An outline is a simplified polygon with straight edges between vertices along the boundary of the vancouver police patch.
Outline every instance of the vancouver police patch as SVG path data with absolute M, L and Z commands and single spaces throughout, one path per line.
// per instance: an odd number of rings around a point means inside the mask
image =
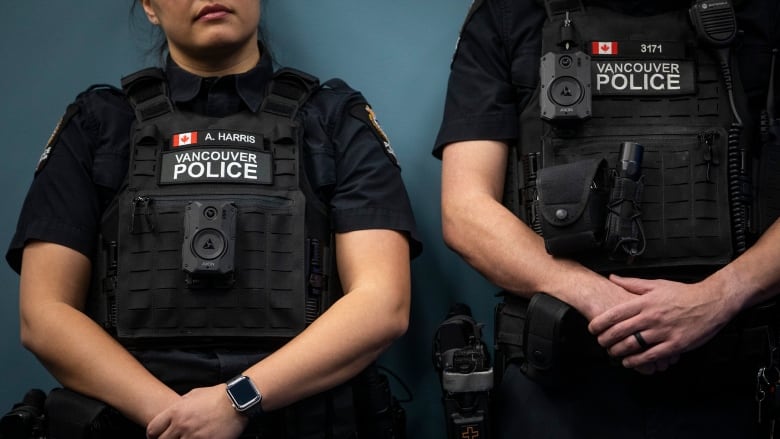
M 593 95 L 608 95 L 663 96 L 693 94 L 696 90 L 695 80 L 696 76 L 695 64 L 692 59 L 687 59 L 685 46 L 679 42 L 669 41 L 592 41 L 590 45 L 593 91 Z
M 170 139 L 170 148 L 162 154 L 159 184 L 179 184 L 213 182 L 218 183 L 235 183 L 268 185 L 273 183 L 273 156 L 270 152 L 259 150 L 263 144 L 263 135 L 256 133 L 217 129 L 190 131 L 173 133 Z
M 394 165 L 400 167 L 397 157 L 391 145 L 387 135 L 379 123 L 375 113 L 371 107 L 367 104 L 363 104 L 353 106 L 350 111 L 352 116 L 368 125 L 383 145 L 383 148 L 385 153 Z
M 54 129 L 48 140 L 42 153 L 36 165 L 35 174 L 41 171 L 47 163 L 53 149 L 63 129 L 68 123 L 79 111 L 79 107 L 75 104 L 70 104 L 67 108 L 64 115 L 60 119 Z
M 160 177 L 160 184 L 178 184 L 211 182 L 234 183 L 267 184 L 273 184 L 272 161 L 271 153 L 233 148 L 191 148 L 193 149 L 177 150 L 163 153 Z

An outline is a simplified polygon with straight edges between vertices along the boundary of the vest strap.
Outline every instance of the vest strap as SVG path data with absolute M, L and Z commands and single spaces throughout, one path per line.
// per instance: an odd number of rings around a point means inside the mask
M 282 68 L 275 75 L 274 80 L 270 83 L 267 95 L 260 108 L 260 112 L 267 113 L 290 119 L 294 118 L 300 108 L 319 85 L 319 80 L 315 77 L 304 72 L 290 68 Z
M 584 11 L 584 6 L 581 0 L 544 0 L 544 5 L 547 13 L 548 19 L 552 20 L 557 17 L 572 12 Z
M 147 68 L 122 78 L 121 85 L 136 114 L 136 118 L 141 121 L 145 121 L 173 112 L 173 105 L 168 96 L 167 84 L 164 72 L 158 68 Z

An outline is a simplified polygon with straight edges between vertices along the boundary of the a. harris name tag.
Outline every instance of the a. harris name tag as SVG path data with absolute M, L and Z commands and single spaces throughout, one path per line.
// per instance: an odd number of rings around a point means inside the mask
M 251 148 L 259 139 L 253 134 L 213 130 L 210 131 L 197 131 L 174 134 L 171 143 L 172 149 L 162 153 L 160 176 L 160 184 L 214 183 L 273 184 L 273 157 L 271 153 Z

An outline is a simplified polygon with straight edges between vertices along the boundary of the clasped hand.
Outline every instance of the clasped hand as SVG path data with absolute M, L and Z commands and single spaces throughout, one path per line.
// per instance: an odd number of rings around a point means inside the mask
M 182 396 L 173 404 L 153 418 L 147 426 L 147 438 L 152 439 L 167 439 L 171 438 L 194 439 L 200 438 L 217 439 L 234 439 L 240 436 L 248 423 L 248 419 L 236 412 L 230 403 L 225 390 L 225 384 L 215 386 L 197 388 Z
M 700 346 L 710 339 L 725 325 L 729 318 L 723 293 L 709 290 L 701 283 L 688 284 L 664 280 L 654 280 L 620 277 L 612 274 L 610 281 L 636 296 L 605 311 L 591 320 L 588 329 L 611 356 L 622 359 L 623 366 L 647 374 L 664 371 L 677 362 L 681 354 Z

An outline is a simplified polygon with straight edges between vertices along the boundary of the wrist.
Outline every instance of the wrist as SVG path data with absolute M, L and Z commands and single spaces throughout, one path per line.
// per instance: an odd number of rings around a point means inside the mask
M 608 279 L 581 266 L 577 266 L 560 275 L 564 283 L 559 286 L 559 290 L 554 295 L 574 308 L 589 320 L 604 310 L 600 308 L 601 301 L 614 286 Z
M 755 304 L 751 302 L 752 296 L 750 293 L 753 288 L 751 284 L 751 279 L 743 277 L 739 271 L 735 269 L 731 265 L 727 265 L 706 278 L 701 282 L 704 290 L 714 297 L 718 297 L 723 306 L 728 321 L 743 309 L 747 308 Z
M 249 419 L 259 416 L 263 414 L 262 405 L 262 394 L 258 388 L 248 376 L 238 375 L 226 383 L 226 393 L 235 411 Z

